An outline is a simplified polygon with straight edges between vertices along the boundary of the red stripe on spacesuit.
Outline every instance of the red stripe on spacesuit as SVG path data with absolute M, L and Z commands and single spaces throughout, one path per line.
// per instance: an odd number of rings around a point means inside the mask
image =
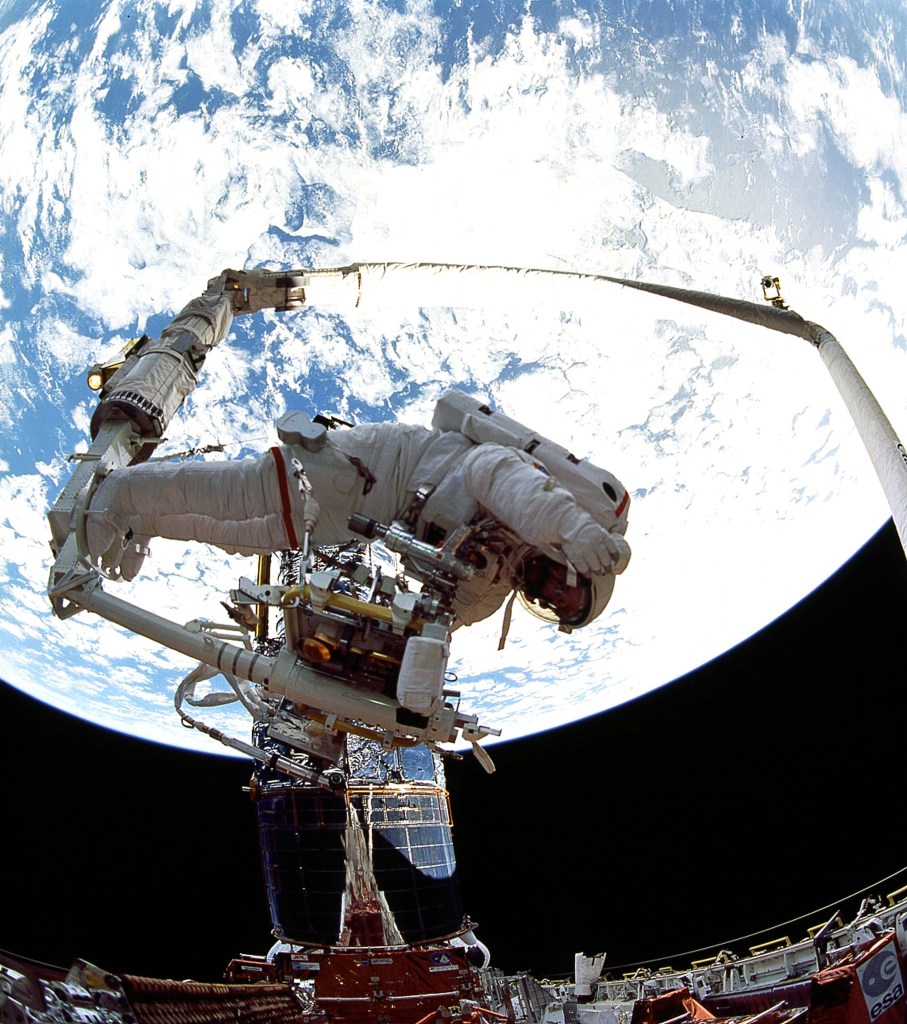
M 277 467 L 277 477 L 280 494 L 284 524 L 291 549 L 297 549 L 299 546 L 292 519 L 290 496 L 284 459 L 279 448 L 275 446 L 270 449 Z
M 619 505 L 615 511 L 615 515 L 619 518 L 625 509 L 629 501 L 629 494 L 625 491 L 622 499 Z

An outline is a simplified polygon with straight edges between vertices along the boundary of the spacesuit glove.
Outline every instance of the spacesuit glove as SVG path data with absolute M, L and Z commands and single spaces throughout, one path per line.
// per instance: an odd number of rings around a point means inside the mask
M 628 565 L 631 553 L 629 545 L 623 536 L 617 533 L 611 533 L 590 519 L 585 518 L 563 533 L 560 548 L 579 573 L 588 576 L 610 572 L 616 574 L 622 573 Z

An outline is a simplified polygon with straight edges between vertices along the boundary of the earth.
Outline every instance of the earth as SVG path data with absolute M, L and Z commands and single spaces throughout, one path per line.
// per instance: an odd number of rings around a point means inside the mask
M 32 2 L 0 0 L 0 539 L 0 646 L 5 680 L 50 705 L 129 735 L 219 753 L 225 750 L 178 725 L 171 694 L 191 663 L 84 613 L 60 622 L 51 613 L 45 590 L 50 561 L 46 512 L 70 475 L 72 453 L 85 450 L 94 400 L 85 373 L 145 331 L 152 336 L 223 267 L 338 267 L 356 261 L 433 261 L 585 271 L 696 288 L 761 302 L 760 278 L 775 274 L 790 305 L 840 338 L 903 437 L 907 416 L 907 262 L 907 9 L 893 2 L 838 0 L 799 4 L 644 0 L 319 2 L 315 0 Z M 742 642 L 820 584 L 876 531 L 888 515 L 884 498 L 842 401 L 809 344 L 616 288 L 602 308 L 578 310 L 569 299 L 472 309 L 426 307 L 416 287 L 401 308 L 338 314 L 318 309 L 245 318 L 207 362 L 201 384 L 171 426 L 161 456 L 217 447 L 195 458 L 243 458 L 274 443 L 274 422 L 286 409 L 336 413 L 348 420 L 429 422 L 434 402 L 450 386 L 467 390 L 616 474 L 630 489 L 633 559 L 602 619 L 567 637 L 516 613 L 504 651 L 497 651 L 500 616 L 455 635 L 452 655 L 463 706 L 510 740 L 584 717 L 666 684 Z M 219 601 L 254 564 L 206 548 L 156 541 L 142 577 L 115 592 L 174 620 L 223 617 Z M 211 720 L 244 736 L 249 725 L 239 712 L 219 711 Z

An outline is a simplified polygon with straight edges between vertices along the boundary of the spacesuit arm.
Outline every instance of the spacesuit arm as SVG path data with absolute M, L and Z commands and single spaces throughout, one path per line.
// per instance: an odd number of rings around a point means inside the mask
M 609 533 L 579 506 L 571 494 L 528 454 L 516 449 L 487 443 L 475 446 L 465 457 L 463 469 L 465 486 L 471 496 L 493 515 L 533 546 L 560 550 L 579 572 L 588 575 L 623 571 L 629 560 L 629 547 L 621 535 Z

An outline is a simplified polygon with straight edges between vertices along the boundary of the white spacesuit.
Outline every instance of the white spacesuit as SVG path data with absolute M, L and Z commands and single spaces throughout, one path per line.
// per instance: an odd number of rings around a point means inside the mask
M 294 478 L 293 459 L 301 463 L 319 509 L 311 544 L 332 546 L 361 538 L 348 529 L 348 518 L 356 512 L 382 523 L 407 522 L 418 539 L 437 545 L 462 524 L 479 524 L 484 542 L 472 577 L 459 583 L 453 603 L 457 624 L 470 624 L 489 616 L 517 590 L 567 628 L 584 625 L 600 614 L 611 596 L 615 576 L 625 569 L 631 552 L 624 538 L 629 497 L 613 476 L 582 462 L 592 480 L 604 479 L 580 502 L 533 454 L 495 442 L 477 443 L 459 431 L 384 422 L 322 432 L 307 444 L 283 444 L 254 459 L 230 462 L 151 463 L 113 470 L 98 486 L 86 514 L 86 536 L 90 557 L 129 580 L 138 573 L 149 539 L 156 536 L 210 543 L 230 553 L 259 554 L 300 547 L 306 527 L 306 503 Z

